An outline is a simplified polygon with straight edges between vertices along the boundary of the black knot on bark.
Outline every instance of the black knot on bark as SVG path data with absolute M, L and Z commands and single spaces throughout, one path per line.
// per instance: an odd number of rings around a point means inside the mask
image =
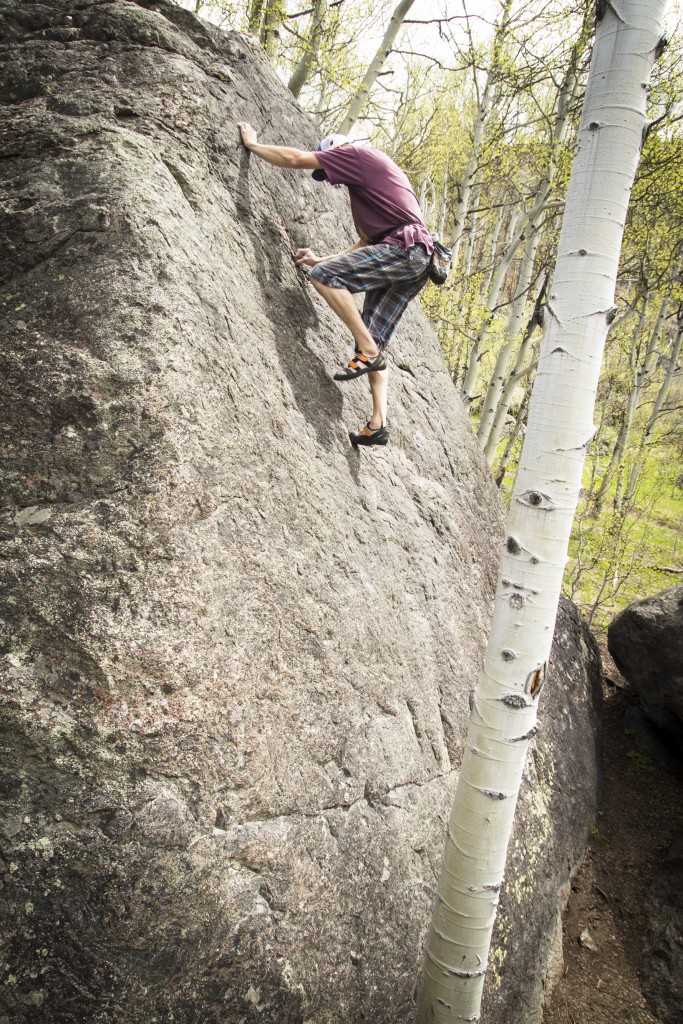
M 529 707 L 529 703 L 523 695 L 514 693 L 510 693 L 499 699 L 507 706 L 516 709 L 523 709 Z

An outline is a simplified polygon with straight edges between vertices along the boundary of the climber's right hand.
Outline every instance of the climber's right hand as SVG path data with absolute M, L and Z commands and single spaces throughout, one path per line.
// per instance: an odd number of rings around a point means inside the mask
M 322 261 L 320 257 L 316 256 L 310 248 L 301 248 L 296 251 L 294 259 L 297 266 L 307 266 L 311 267 L 316 265 Z

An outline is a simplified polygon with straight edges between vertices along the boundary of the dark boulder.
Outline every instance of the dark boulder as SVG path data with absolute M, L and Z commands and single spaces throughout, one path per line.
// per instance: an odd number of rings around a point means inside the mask
M 348 202 L 337 190 L 249 159 L 234 122 L 249 119 L 269 142 L 315 147 L 315 131 L 251 40 L 204 25 L 166 0 L 0 0 L 2 183 L 5 198 L 0 235 L 3 500 L 0 541 L 6 583 L 0 600 L 2 815 L 3 1006 L 11 1024 L 181 1024 L 394 1023 L 411 1018 L 421 949 L 466 725 L 468 696 L 481 663 L 503 533 L 499 497 L 425 319 L 412 308 L 392 344 L 391 446 L 383 452 L 350 450 L 346 432 L 363 421 L 368 399 L 362 383 L 343 389 L 330 379 L 343 345 L 339 325 L 311 292 L 290 257 L 300 243 L 333 252 L 350 242 Z M 491 1024 L 537 1021 L 563 894 L 595 809 L 595 655 L 572 610 L 559 618 L 553 665 L 519 807 L 486 1000 Z
M 683 753 L 683 585 L 678 585 L 647 599 L 633 603 L 614 619 L 608 630 L 608 648 L 620 672 L 636 689 L 644 713 L 654 723 L 676 744 L 679 753 Z
M 651 888 L 648 909 L 648 921 L 649 927 L 643 965 L 643 990 L 657 1018 L 664 1024 L 679 1024 L 683 1019 L 683 833 L 679 833 L 656 874 Z

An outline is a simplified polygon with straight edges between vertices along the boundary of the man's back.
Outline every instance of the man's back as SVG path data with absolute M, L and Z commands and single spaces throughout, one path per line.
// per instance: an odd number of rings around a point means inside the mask
M 406 175 L 386 154 L 372 147 L 350 144 L 315 154 L 331 184 L 348 186 L 353 217 L 356 228 L 362 236 L 375 243 L 382 241 L 406 249 L 421 242 L 430 253 L 433 247 L 432 238 L 424 222 L 417 198 Z

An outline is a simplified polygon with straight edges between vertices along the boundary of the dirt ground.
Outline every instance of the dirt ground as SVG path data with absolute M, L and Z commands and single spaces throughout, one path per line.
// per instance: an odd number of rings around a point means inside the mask
M 643 753 L 634 731 L 626 728 L 623 717 L 630 706 L 637 705 L 637 699 L 603 649 L 605 703 L 603 752 L 604 788 L 601 805 L 584 862 L 575 879 L 564 921 L 564 973 L 544 1014 L 544 1024 L 662 1024 L 649 1009 L 640 986 L 640 971 L 646 924 L 647 895 L 653 875 L 676 831 L 683 826 L 683 775 L 666 764 L 655 763 Z

